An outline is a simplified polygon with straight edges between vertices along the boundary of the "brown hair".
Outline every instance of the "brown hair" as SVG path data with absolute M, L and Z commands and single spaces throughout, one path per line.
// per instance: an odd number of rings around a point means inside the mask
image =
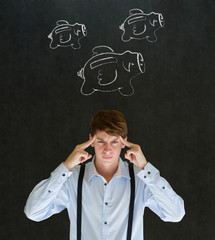
M 91 135 L 93 136 L 95 135 L 97 131 L 104 131 L 108 134 L 113 136 L 117 136 L 119 135 L 123 137 L 124 139 L 127 135 L 127 125 L 126 120 L 123 114 L 120 112 L 116 110 L 102 110 L 100 111 L 99 111 L 92 117 L 91 122 Z

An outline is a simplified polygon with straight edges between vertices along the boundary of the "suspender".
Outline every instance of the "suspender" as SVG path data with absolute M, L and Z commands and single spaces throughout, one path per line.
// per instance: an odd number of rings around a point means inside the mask
M 85 170 L 85 164 L 81 164 L 81 167 L 78 180 L 77 199 L 77 240 L 81 240 L 81 228 L 82 210 L 82 188 L 83 178 Z M 134 202 L 135 194 L 135 180 L 134 175 L 133 164 L 131 163 L 129 163 L 129 172 L 131 180 L 130 182 L 131 184 L 130 198 L 129 211 L 128 225 L 127 232 L 127 240 L 131 240 L 132 227 L 133 217 Z
M 82 187 L 83 179 L 85 168 L 85 164 L 82 164 L 81 167 L 78 180 L 77 198 L 77 240 L 81 240 L 81 226 L 82 210 Z
M 135 194 L 135 180 L 134 175 L 133 164 L 129 163 L 129 172 L 131 180 L 130 182 L 131 186 L 130 195 L 129 214 L 128 224 L 127 233 L 127 240 L 130 240 L 131 238 L 132 227 L 133 217 L 134 202 Z

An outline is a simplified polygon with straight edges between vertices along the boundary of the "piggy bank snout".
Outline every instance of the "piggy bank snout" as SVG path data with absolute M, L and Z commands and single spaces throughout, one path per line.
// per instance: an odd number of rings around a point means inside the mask
M 165 22 L 162 14 L 159 14 L 158 16 L 159 22 L 161 27 L 164 27 Z
M 87 30 L 85 25 L 83 23 L 82 28 L 82 30 L 83 36 L 87 36 Z
M 137 58 L 137 60 L 140 72 L 143 73 L 144 73 L 145 69 L 144 59 L 141 53 L 138 53 Z

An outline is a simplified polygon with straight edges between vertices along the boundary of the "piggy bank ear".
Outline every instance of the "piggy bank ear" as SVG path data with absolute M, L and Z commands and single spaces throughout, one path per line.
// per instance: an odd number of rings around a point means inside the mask
M 56 22 L 56 26 L 59 26 L 65 24 L 70 24 L 65 20 L 59 20 Z

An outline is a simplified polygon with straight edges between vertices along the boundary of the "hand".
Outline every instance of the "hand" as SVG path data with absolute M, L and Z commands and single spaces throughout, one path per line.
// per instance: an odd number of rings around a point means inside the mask
M 64 163 L 64 164 L 67 168 L 69 170 L 80 163 L 82 163 L 91 158 L 93 156 L 84 150 L 89 147 L 95 140 L 95 135 L 94 137 L 90 139 L 84 143 L 77 145 L 73 151 L 69 156 Z
M 125 154 L 125 158 L 129 160 L 130 162 L 134 163 L 134 164 L 142 169 L 144 169 L 144 168 L 148 162 L 143 154 L 141 149 L 139 145 L 131 143 L 121 137 L 120 138 L 121 142 L 126 146 L 130 148 Z

